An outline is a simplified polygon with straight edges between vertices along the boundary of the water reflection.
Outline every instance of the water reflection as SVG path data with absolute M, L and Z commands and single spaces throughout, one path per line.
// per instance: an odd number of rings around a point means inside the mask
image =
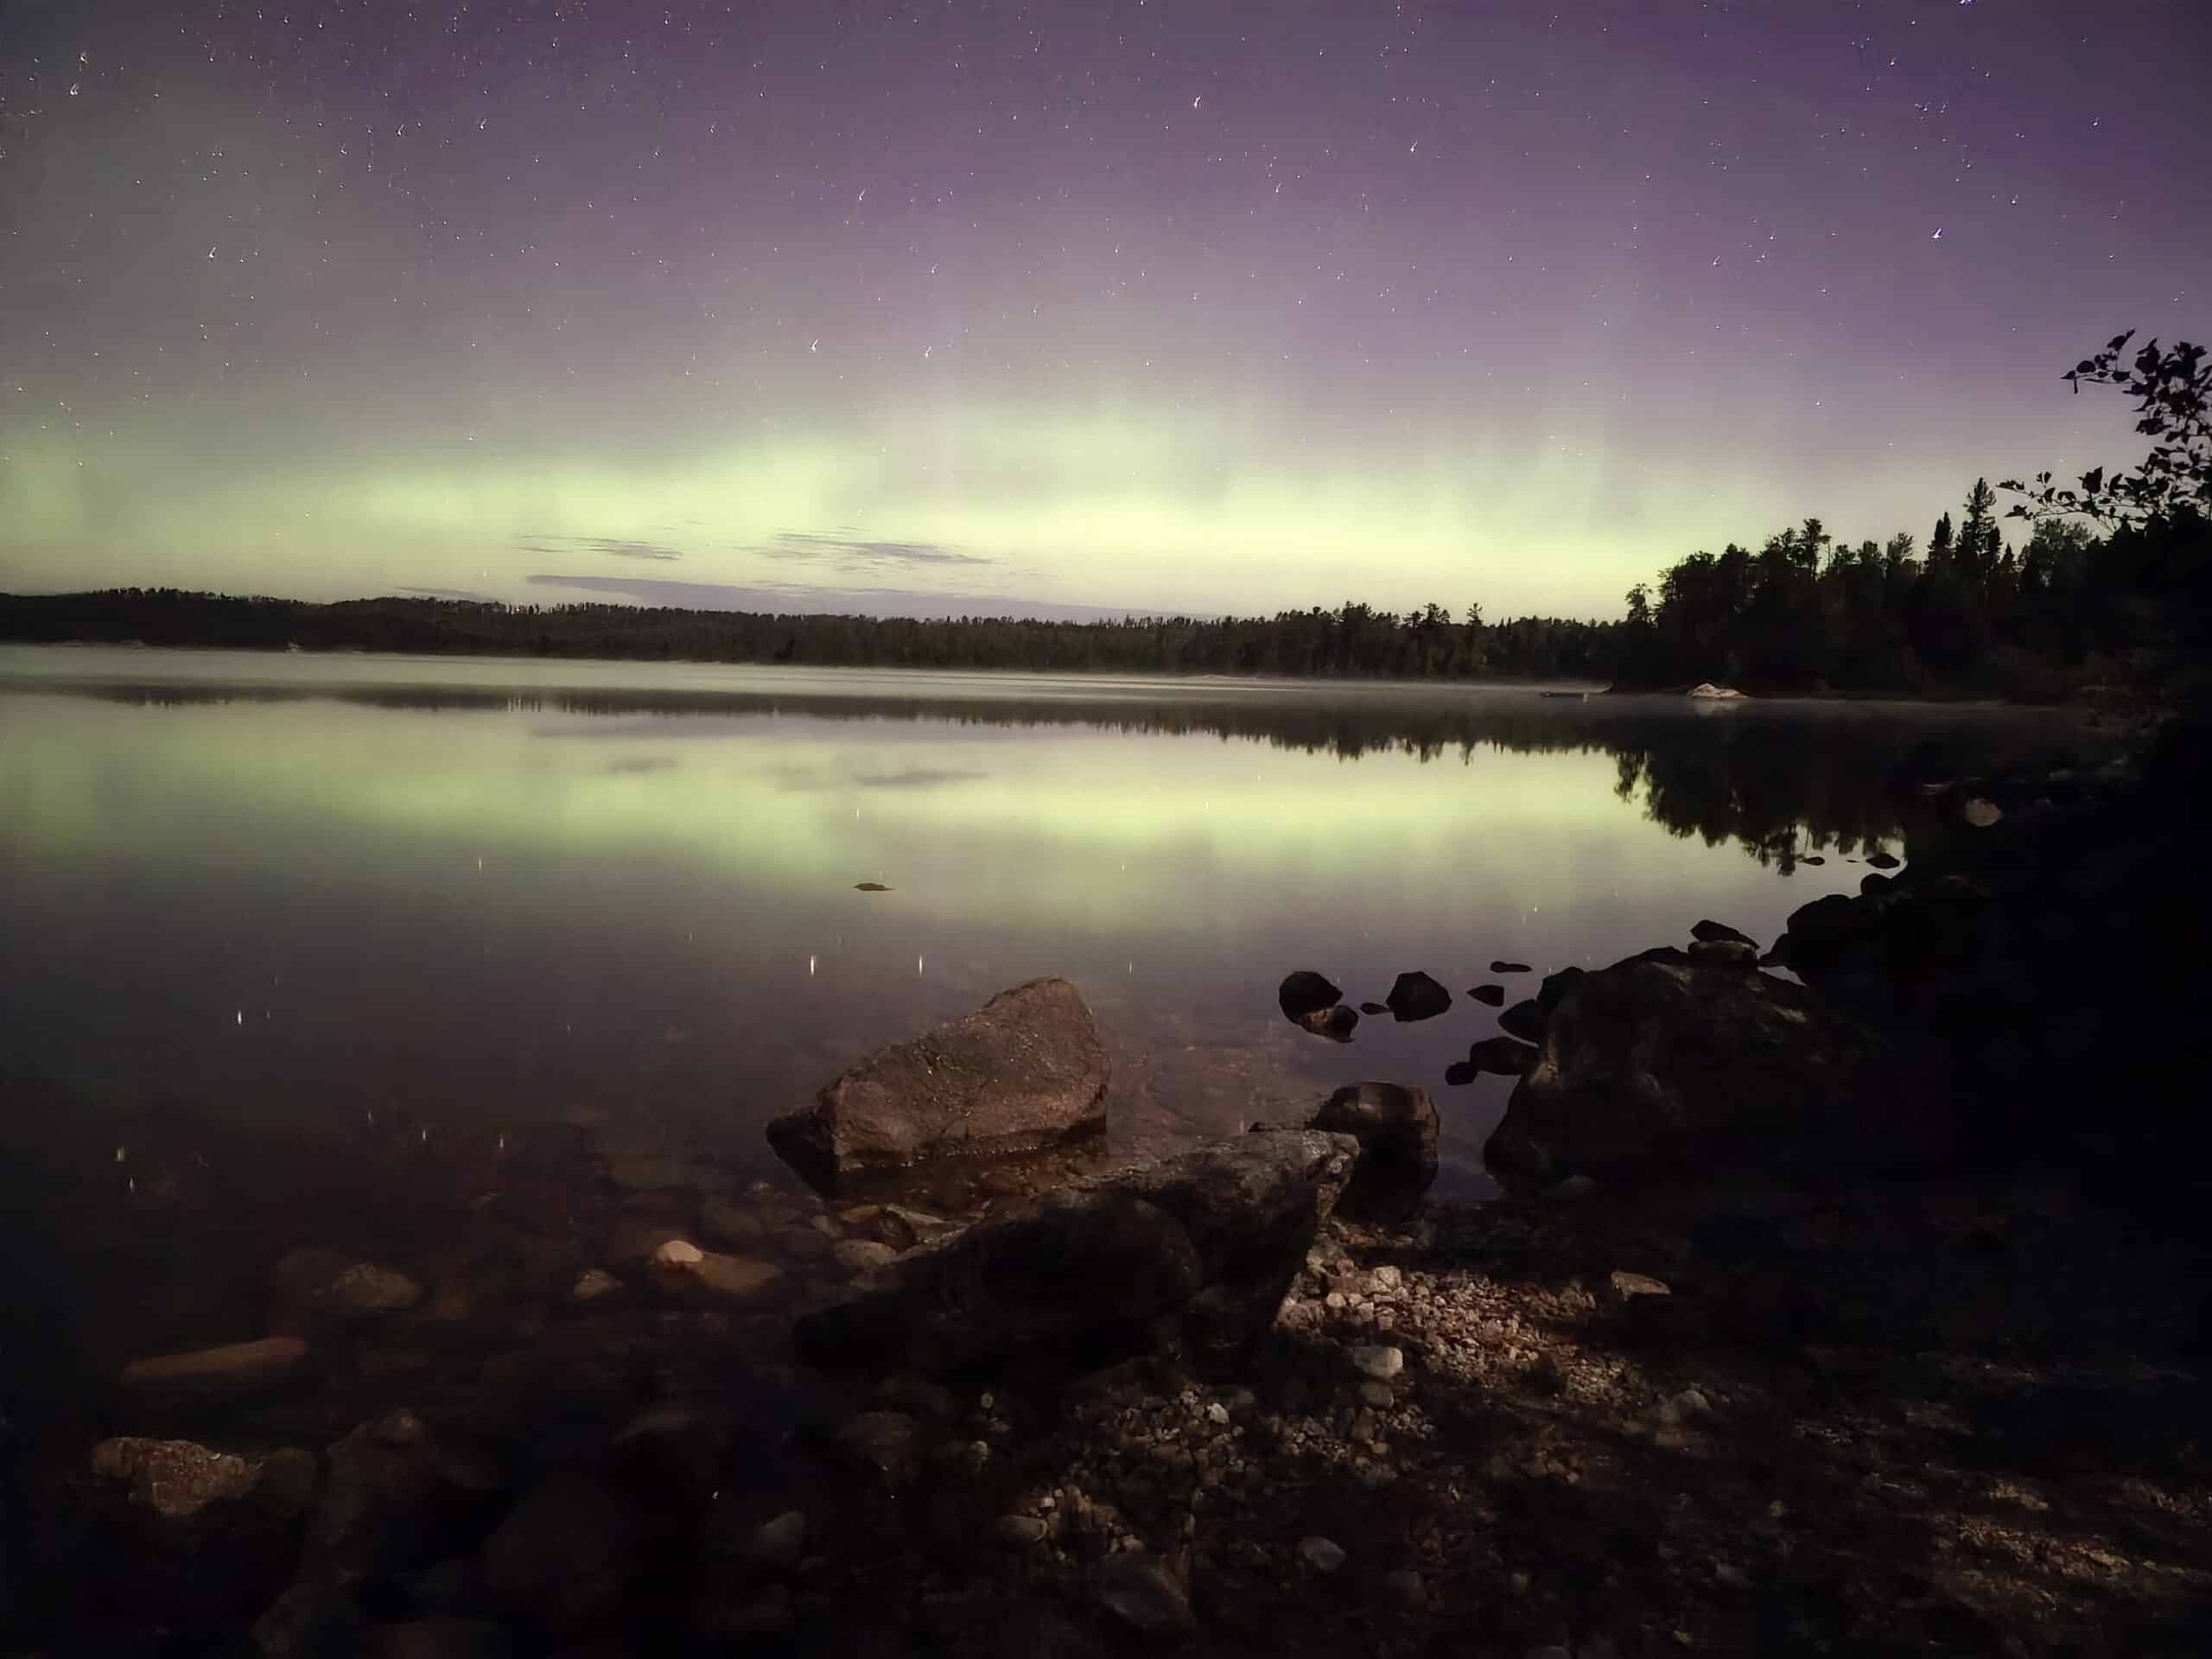
M 1075 979 L 1116 1046 L 1116 1114 L 1128 1133 L 1221 1132 L 1368 1075 L 1441 1084 L 1496 1016 L 1464 997 L 1493 957 L 1593 966 L 1718 916 L 1764 939 L 1805 899 L 1855 887 L 1866 854 L 1908 850 L 1916 794 L 1897 783 L 2050 747 L 2048 723 L 1980 709 L 1906 712 L 1868 705 L 1740 705 L 1700 717 L 1682 703 L 1479 690 L 739 671 L 690 668 L 52 651 L 0 652 L 0 929 L 29 944 L 0 965 L 0 1058 L 37 1064 L 84 1088 L 164 1096 L 236 1122 L 407 1120 L 488 1129 L 600 1109 L 632 1128 L 760 1160 L 759 1127 L 861 1053 L 1044 972 Z M 1457 999 L 1448 1015 L 1414 1026 L 1370 1020 L 1344 1047 L 1285 1027 L 1273 1001 L 1291 967 L 1325 970 L 1354 1003 L 1380 998 L 1402 970 L 1433 973 Z M 1492 1077 L 1449 1092 L 1446 1154 L 1470 1172 L 1505 1088 Z

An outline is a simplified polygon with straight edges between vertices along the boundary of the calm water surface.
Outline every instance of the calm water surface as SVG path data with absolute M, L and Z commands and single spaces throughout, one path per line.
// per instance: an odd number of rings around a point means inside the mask
M 1495 958 L 1595 967 L 1717 917 L 1765 941 L 1809 899 L 1859 887 L 1866 853 L 1908 850 L 1899 768 L 1936 776 L 2049 746 L 2047 721 L 1991 711 L 1544 696 L 1530 688 L 1359 687 L 730 669 L 709 666 L 0 648 L 0 1063 L 176 1118 L 239 1125 L 407 1123 L 422 1139 L 579 1120 L 771 1168 L 760 1129 L 855 1058 L 1041 973 L 1070 977 L 1091 1003 L 1114 1050 L 1118 1137 L 1230 1131 L 1364 1076 L 1424 1083 L 1440 1100 L 1459 1190 L 1480 1192 L 1479 1145 L 1503 1108 L 1503 1079 L 1447 1090 L 1442 1073 L 1495 1019 L 1464 996 Z M 1451 1013 L 1420 1025 L 1370 1017 L 1343 1047 L 1288 1027 L 1273 1005 L 1276 982 L 1297 966 L 1323 970 L 1355 1001 L 1382 999 L 1401 969 L 1426 969 L 1454 992 Z

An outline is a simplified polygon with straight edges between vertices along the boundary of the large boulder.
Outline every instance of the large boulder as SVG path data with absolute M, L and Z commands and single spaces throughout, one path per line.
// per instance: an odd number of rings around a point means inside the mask
M 1353 1135 L 1359 1144 L 1359 1158 L 1338 1206 L 1349 1217 L 1370 1220 L 1395 1219 L 1411 1213 L 1438 1174 L 1440 1118 L 1430 1096 L 1419 1087 L 1370 1080 L 1341 1087 L 1321 1106 L 1307 1127 L 1315 1131 Z
M 1317 1231 L 1351 1177 L 1359 1146 L 1348 1135 L 1291 1132 L 1242 1136 L 1114 1176 L 1080 1182 L 997 1211 L 947 1243 L 907 1256 L 856 1294 L 804 1316 L 796 1328 L 801 1351 L 817 1363 L 947 1374 L 1016 1360 L 1077 1369 L 1180 1339 L 1196 1359 L 1236 1355 L 1270 1324 Z
M 1680 1176 L 1738 1161 L 1808 1167 L 1912 1160 L 1941 1150 L 1943 1119 L 1926 1108 L 1928 1079 L 1916 1067 L 1797 986 L 1770 976 L 1695 963 L 1671 951 L 1645 955 L 1582 976 L 1544 1024 L 1539 1052 L 1511 1096 L 1505 1116 L 1484 1148 L 1487 1167 L 1510 1189 L 1537 1190 L 1578 1174 L 1607 1182 L 1663 1172 Z
M 1075 988 L 1064 979 L 1046 976 L 1001 994 L 976 1013 L 871 1055 L 823 1089 L 813 1108 L 777 1119 L 768 1126 L 767 1137 L 779 1155 L 817 1187 L 829 1192 L 849 1177 L 900 1169 L 937 1158 L 987 1153 L 1029 1152 L 1104 1133 L 1109 1062 L 1091 1014 Z

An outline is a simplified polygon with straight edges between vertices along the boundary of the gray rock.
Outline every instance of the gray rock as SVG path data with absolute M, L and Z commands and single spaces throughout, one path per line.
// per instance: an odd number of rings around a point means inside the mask
M 1307 1127 L 1323 1133 L 1350 1135 L 1359 1143 L 1359 1158 L 1338 1205 L 1349 1218 L 1395 1220 L 1411 1213 L 1436 1177 L 1440 1121 L 1432 1098 L 1419 1086 L 1369 1080 L 1339 1088 L 1317 1111 Z
M 402 1409 L 360 1425 L 329 1448 L 327 1471 L 307 1529 L 303 1573 L 349 1580 L 384 1574 L 420 1563 L 442 1497 L 454 1495 L 440 1476 L 429 1428 L 415 1413 Z
M 1109 1557 L 1098 1568 L 1093 1582 L 1097 1597 L 1109 1611 L 1134 1630 L 1143 1635 L 1164 1635 L 1196 1630 L 1197 1624 L 1181 1584 L 1157 1560 L 1140 1552 L 1123 1552 Z
M 1423 971 L 1414 970 L 1399 973 L 1384 1002 L 1399 1022 L 1413 1022 L 1435 1017 L 1447 1011 L 1451 1004 L 1450 993 L 1442 984 Z
M 826 1192 L 843 1179 L 949 1155 L 1033 1150 L 1103 1134 L 1109 1062 L 1090 1014 L 1073 986 L 1062 978 L 1042 978 L 1001 994 L 976 1014 L 870 1056 L 824 1088 L 811 1109 L 776 1120 L 767 1129 L 771 1145 L 801 1175 Z
M 888 1366 L 933 1375 L 1017 1357 L 1057 1364 L 1099 1363 L 1181 1337 L 1197 1357 L 1239 1353 L 1268 1325 L 1353 1168 L 1358 1144 L 1349 1137 L 1303 1131 L 1242 1136 L 1109 1178 L 1093 1179 L 1002 1208 L 944 1245 L 906 1256 L 857 1294 L 802 1317 L 796 1332 L 803 1352 L 821 1364 Z
M 129 1614 L 194 1624 L 236 1617 L 265 1606 L 290 1574 L 298 1552 L 302 1521 L 313 1491 L 316 1467 L 311 1455 L 290 1449 L 253 1458 L 226 1453 L 193 1441 L 124 1437 L 103 1440 L 92 1448 L 90 1462 L 97 1586 L 103 1602 Z
M 1366 1376 L 1386 1382 L 1397 1377 L 1403 1370 L 1404 1362 L 1402 1351 L 1394 1345 L 1364 1344 L 1353 1347 L 1350 1354 L 1355 1368 Z
M 324 1324 L 349 1322 L 412 1306 L 422 1296 L 421 1286 L 403 1273 L 336 1251 L 304 1248 L 289 1252 L 277 1262 L 273 1276 L 277 1319 L 297 1328 L 310 1329 Z
M 1314 1571 L 1330 1575 L 1342 1567 L 1347 1558 L 1346 1552 L 1338 1544 L 1325 1536 L 1313 1535 L 1302 1539 L 1297 1546 L 1298 1557 Z
M 804 1551 L 808 1530 L 806 1516 L 801 1510 L 790 1510 L 759 1525 L 747 1536 L 743 1556 L 753 1564 L 770 1567 L 787 1567 L 797 1564 Z
M 517 1503 L 483 1545 L 482 1560 L 486 1586 L 495 1604 L 510 1617 L 559 1635 L 575 1633 L 607 1621 L 618 1613 L 641 1577 L 649 1533 L 644 1517 L 629 1498 L 614 1487 L 579 1474 L 564 1472 L 550 1476 Z

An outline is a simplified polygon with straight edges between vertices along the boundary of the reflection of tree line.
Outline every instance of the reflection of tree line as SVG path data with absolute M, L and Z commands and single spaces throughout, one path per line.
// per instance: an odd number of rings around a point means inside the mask
M 1131 734 L 1206 735 L 1352 760 L 1375 754 L 1472 764 L 1484 750 L 1516 753 L 1607 753 L 1617 762 L 1616 791 L 1676 835 L 1738 843 L 1753 858 L 1789 869 L 1808 852 L 1865 853 L 1907 832 L 1916 780 L 2078 759 L 2082 745 L 2023 711 L 1928 708 L 1903 712 L 1861 704 L 1738 704 L 1704 710 L 1673 699 L 1598 696 L 1581 702 L 1497 692 L 1459 696 L 1381 690 L 1322 696 L 1292 688 L 1244 696 L 1164 695 L 911 697 L 626 688 L 529 690 L 444 685 L 268 685 L 105 683 L 58 689 L 150 708 L 328 699 L 395 710 L 482 712 L 604 718 L 623 715 L 877 720 L 1031 729 L 1076 726 Z

